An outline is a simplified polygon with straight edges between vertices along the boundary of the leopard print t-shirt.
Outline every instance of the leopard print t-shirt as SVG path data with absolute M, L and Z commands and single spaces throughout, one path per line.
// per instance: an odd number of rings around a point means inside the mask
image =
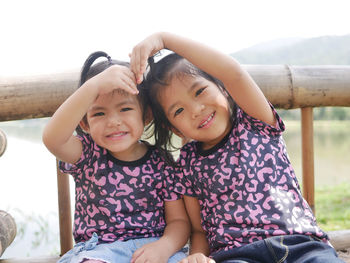
M 207 233 L 211 253 L 238 247 L 270 236 L 299 234 L 312 235 L 327 242 L 328 237 L 317 225 L 315 219 L 309 206 L 302 196 L 298 182 L 288 157 L 283 139 L 281 135 L 285 128 L 284 124 L 273 107 L 271 106 L 277 120 L 276 126 L 273 127 L 253 118 L 238 108 L 236 117 L 231 131 L 219 144 L 208 150 L 202 150 L 199 142 L 191 142 L 185 145 L 181 150 L 178 162 L 181 168 L 174 179 L 175 191 L 181 194 L 197 197 L 201 208 L 201 223 L 203 228 Z
M 91 238 L 94 231 L 99 237 L 99 242 L 103 243 L 148 237 L 158 237 L 162 235 L 166 224 L 164 212 L 164 201 L 178 200 L 181 196 L 171 191 L 172 185 L 168 183 L 169 174 L 173 170 L 169 167 L 165 167 L 165 163 L 158 152 L 153 146 L 149 146 L 148 152 L 139 160 L 128 162 L 117 160 L 105 149 L 98 146 L 88 134 L 78 138 L 83 142 L 83 154 L 76 164 L 72 164 L 61 162 L 59 166 L 62 172 L 73 175 L 75 183 L 75 206 L 73 235 L 76 242 L 85 241 Z

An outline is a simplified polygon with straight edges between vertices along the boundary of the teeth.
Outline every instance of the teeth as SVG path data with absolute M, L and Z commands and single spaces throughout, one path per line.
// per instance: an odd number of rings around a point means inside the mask
M 128 133 L 126 132 L 120 132 L 122 133 L 112 134 L 107 137 L 119 137 L 124 135 Z
M 203 123 L 200 125 L 200 128 L 204 126 L 213 118 L 214 114 L 215 113 L 211 114 L 207 120 Z

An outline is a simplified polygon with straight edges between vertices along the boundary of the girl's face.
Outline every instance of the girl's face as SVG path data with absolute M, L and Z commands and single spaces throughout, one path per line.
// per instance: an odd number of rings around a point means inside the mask
M 114 92 L 100 96 L 96 100 L 87 112 L 87 125 L 82 123 L 83 129 L 89 133 L 98 145 L 108 150 L 112 155 L 118 159 L 128 161 L 136 160 L 142 157 L 144 153 L 142 144 L 138 142 L 144 130 L 144 123 L 142 117 L 142 111 L 141 106 L 136 96 L 116 90 Z
M 212 147 L 222 140 L 231 128 L 230 113 L 229 104 L 226 98 L 216 84 L 200 76 L 183 75 L 180 77 L 173 77 L 169 86 L 166 86 L 160 94 L 160 102 L 170 123 L 177 129 L 177 133 L 186 137 L 203 142 L 203 148 L 208 149 Z

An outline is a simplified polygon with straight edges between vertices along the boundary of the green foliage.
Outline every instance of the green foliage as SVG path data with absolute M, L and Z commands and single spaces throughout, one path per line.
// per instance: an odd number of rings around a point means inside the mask
M 282 65 L 350 65 L 350 33 L 349 35 L 339 36 L 325 36 L 307 39 L 296 39 L 292 38 L 273 41 L 255 46 L 230 54 L 242 64 L 256 64 L 273 65 L 275 64 Z M 350 120 L 350 108 L 340 107 L 328 107 L 324 108 L 314 108 L 314 120 Z M 279 110 L 280 113 L 283 119 L 288 120 L 300 120 L 300 115 L 299 110 Z
M 313 112 L 314 116 L 314 120 L 350 120 L 350 107 L 322 107 L 320 108 L 314 108 Z M 300 109 L 294 109 L 290 110 L 278 109 L 278 112 L 280 116 L 281 116 L 283 120 L 300 120 Z
M 315 193 L 316 215 L 317 220 L 319 225 L 324 231 L 328 231 L 350 229 L 350 183 L 344 183 L 333 187 L 327 186 L 321 188 L 317 188 Z

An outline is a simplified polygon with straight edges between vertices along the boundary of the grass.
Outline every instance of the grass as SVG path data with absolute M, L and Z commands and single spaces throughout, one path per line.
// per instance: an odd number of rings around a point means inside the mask
M 350 229 L 350 183 L 343 183 L 343 184 L 332 186 L 317 187 L 315 193 L 316 215 L 317 220 L 319 225 L 324 231 L 328 231 Z

